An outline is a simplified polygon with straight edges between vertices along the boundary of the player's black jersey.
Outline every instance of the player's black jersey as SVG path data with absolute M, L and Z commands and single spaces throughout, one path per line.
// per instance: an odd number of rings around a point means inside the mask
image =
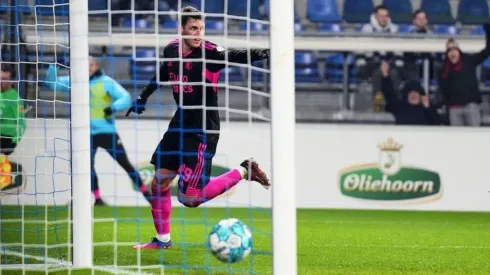
M 248 64 L 248 50 L 226 50 L 208 41 L 203 41 L 201 48 L 197 48 L 183 55 L 179 51 L 179 46 L 180 40 L 174 40 L 167 45 L 163 52 L 163 58 L 172 60 L 165 61 L 161 64 L 159 78 L 160 82 L 171 82 L 171 91 L 177 104 L 185 106 L 194 106 L 198 108 L 178 108 L 170 122 L 169 129 L 181 128 L 202 131 L 204 127 L 208 130 L 220 130 L 220 122 L 218 110 L 207 110 L 204 118 L 203 113 L 203 106 L 210 107 L 218 107 L 218 89 L 217 85 L 220 71 L 226 66 L 223 61 L 227 60 L 231 63 L 237 63 Z M 252 50 L 250 52 L 250 63 L 262 59 L 264 56 L 262 50 Z M 156 74 L 147 87 L 145 92 L 151 94 L 158 86 Z M 186 61 L 186 59 L 194 59 L 194 61 Z M 203 120 L 205 117 L 205 126 Z

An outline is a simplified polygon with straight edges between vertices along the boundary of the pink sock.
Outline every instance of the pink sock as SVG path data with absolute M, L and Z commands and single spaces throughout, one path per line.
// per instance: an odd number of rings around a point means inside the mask
M 159 186 L 152 186 L 152 195 L 153 193 L 151 204 L 152 208 L 152 212 L 154 223 L 155 228 L 157 232 L 157 234 L 161 235 L 170 233 L 170 216 L 172 208 L 171 199 L 171 193 L 170 189 L 163 191 L 159 190 Z
M 139 188 L 140 192 L 142 193 L 146 193 L 147 192 L 147 188 L 146 185 L 141 185 Z
M 100 199 L 101 198 L 100 191 L 99 189 L 95 190 L 93 192 L 95 199 Z
M 203 203 L 216 197 L 222 194 L 236 185 L 240 181 L 242 180 L 242 176 L 240 172 L 236 169 L 235 169 L 212 179 L 209 182 L 198 196 L 200 201 Z

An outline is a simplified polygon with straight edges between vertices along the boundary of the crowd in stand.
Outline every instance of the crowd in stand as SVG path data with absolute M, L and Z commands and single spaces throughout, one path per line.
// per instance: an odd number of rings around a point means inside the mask
M 361 78 L 372 82 L 374 97 L 374 104 L 379 110 L 392 113 L 395 117 L 397 124 L 426 125 L 434 125 L 449 124 L 455 126 L 478 126 L 482 125 L 481 108 L 482 99 L 479 88 L 476 69 L 486 59 L 490 56 L 490 25 L 484 24 L 486 36 L 486 47 L 476 54 L 467 54 L 462 52 L 454 38 L 447 40 L 445 53 L 440 57 L 434 54 L 424 53 L 404 53 L 390 52 L 358 53 L 356 61 Z M 391 21 L 389 11 L 385 6 L 380 5 L 375 8 L 368 24 L 363 25 L 362 31 L 368 33 L 380 32 L 393 33 L 398 32 L 398 26 Z M 417 61 L 428 59 L 431 73 L 435 71 L 439 86 L 435 100 L 429 100 L 428 92 L 420 84 L 421 74 Z M 413 14 L 411 32 L 431 35 L 430 19 L 423 10 L 416 10 Z M 440 115 L 436 109 L 444 109 L 446 115 Z

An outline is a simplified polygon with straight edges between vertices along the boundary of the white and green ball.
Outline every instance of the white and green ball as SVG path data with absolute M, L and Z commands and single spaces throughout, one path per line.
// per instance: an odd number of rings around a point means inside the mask
M 235 218 L 223 219 L 213 227 L 208 238 L 208 246 L 215 257 L 222 262 L 230 263 L 234 263 L 242 260 L 248 256 L 252 249 L 252 234 L 248 227 L 242 222 Z

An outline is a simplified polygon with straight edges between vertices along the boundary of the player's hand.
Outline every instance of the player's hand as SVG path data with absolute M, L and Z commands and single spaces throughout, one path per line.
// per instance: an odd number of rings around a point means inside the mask
M 111 106 L 107 106 L 109 107 L 104 108 L 104 110 L 103 110 L 106 117 L 110 117 L 114 112 Z
M 145 107 L 147 100 L 140 97 L 138 97 L 138 99 L 134 101 L 132 105 L 128 110 L 126 114 L 126 116 L 130 116 L 128 115 L 132 112 L 139 114 L 142 114 L 145 109 Z
M 268 49 L 261 49 L 258 53 L 259 56 L 262 60 L 269 59 L 270 54 L 270 50 Z

